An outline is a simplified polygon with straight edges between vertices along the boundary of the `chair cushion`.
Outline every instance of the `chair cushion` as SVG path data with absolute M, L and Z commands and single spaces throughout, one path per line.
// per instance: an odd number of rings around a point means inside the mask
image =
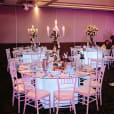
M 72 100 L 74 96 L 74 95 L 73 91 L 61 91 L 59 96 L 59 92 L 57 90 L 56 92 L 55 90 L 54 95 L 56 98 L 57 99 L 61 100 L 62 101 L 68 100 Z
M 19 85 L 20 84 L 24 83 L 23 82 L 21 78 L 19 79 L 18 80 Z
M 18 84 L 18 88 L 16 85 L 14 88 L 14 90 L 19 92 L 21 92 L 19 93 L 24 92 L 24 85 L 22 84 Z
M 37 91 L 36 96 L 37 100 L 42 99 L 50 95 L 51 94 L 47 91 L 39 89 L 37 89 Z M 32 90 L 28 92 L 27 97 L 33 99 L 35 99 L 35 89 L 32 89 Z
M 98 81 L 94 80 L 96 81 L 91 81 L 91 86 L 94 87 L 100 87 L 101 85 Z M 86 80 L 84 85 L 88 86 L 90 82 L 88 81 L 90 80 Z
M 96 92 L 94 89 L 87 86 L 81 86 L 77 88 L 76 87 L 76 91 L 74 91 L 82 95 L 89 96 L 87 95 L 91 96 L 97 93 Z M 90 88 L 90 92 L 89 94 L 89 90 Z

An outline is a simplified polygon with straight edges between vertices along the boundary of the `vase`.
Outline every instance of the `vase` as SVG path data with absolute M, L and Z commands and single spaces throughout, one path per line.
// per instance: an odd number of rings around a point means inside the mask
M 37 43 L 32 43 L 31 46 L 32 50 L 36 52 L 37 51 L 36 44 Z
M 89 45 L 91 46 L 95 46 L 93 38 L 93 36 L 90 36 L 90 40 Z
M 56 51 L 57 57 L 59 60 L 59 50 Z

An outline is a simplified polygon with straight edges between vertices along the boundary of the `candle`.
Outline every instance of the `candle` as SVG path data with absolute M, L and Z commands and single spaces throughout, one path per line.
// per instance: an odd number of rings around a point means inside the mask
M 60 48 L 60 43 L 58 41 L 58 48 Z
M 32 28 L 34 28 L 34 25 L 32 25 Z
M 55 27 L 57 24 L 57 18 L 55 21 Z
M 57 37 L 58 30 L 58 26 L 56 25 L 55 25 L 56 37 Z
M 40 43 L 39 41 L 39 45 L 40 47 Z
M 49 37 L 49 29 L 50 29 L 48 25 L 47 28 L 47 33 Z
M 63 25 L 62 27 L 63 37 L 65 32 L 65 27 Z
M 28 32 L 30 32 L 30 29 L 28 27 Z
M 38 32 L 38 29 L 36 27 L 36 32 Z

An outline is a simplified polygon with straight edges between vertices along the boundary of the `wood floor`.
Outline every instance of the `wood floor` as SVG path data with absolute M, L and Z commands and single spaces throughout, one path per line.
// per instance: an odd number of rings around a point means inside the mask
M 103 83 L 103 88 L 102 92 L 103 96 L 103 104 L 102 108 L 100 105 L 100 109 L 97 113 L 96 108 L 95 102 L 91 104 L 90 105 L 89 110 L 89 114 L 114 114 L 114 87 L 110 86 L 109 84 L 110 82 L 114 82 L 114 65 L 113 64 L 109 71 L 107 68 L 106 70 Z M 13 107 L 11 106 L 12 92 L 12 86 L 11 79 L 9 74 L 5 69 L 1 69 L 0 72 L 0 114 L 17 114 L 17 101 L 15 102 L 15 106 Z M 86 114 L 86 107 L 80 104 L 77 104 L 76 107 L 77 114 Z M 26 114 L 36 114 L 36 109 L 29 107 L 27 107 L 26 112 Z M 70 112 L 69 109 L 60 109 L 59 114 L 73 114 L 73 112 Z M 42 109 L 41 111 L 40 109 L 40 114 L 48 114 L 48 110 L 46 110 Z M 23 104 L 25 103 L 21 103 L 21 114 L 22 114 L 23 110 Z M 52 112 L 52 114 L 56 114 L 54 113 Z

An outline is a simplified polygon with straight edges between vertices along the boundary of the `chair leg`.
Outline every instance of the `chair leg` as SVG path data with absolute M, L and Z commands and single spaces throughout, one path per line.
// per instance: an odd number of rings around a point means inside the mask
M 100 104 L 102 107 L 102 93 L 100 88 Z
M 100 99 L 100 89 L 98 89 L 97 92 L 98 99 Z
M 70 103 L 70 113 L 72 108 L 73 109 L 71 100 Z
M 59 100 L 57 103 L 57 109 L 56 114 L 58 114 L 59 110 Z
M 85 96 L 81 96 L 83 97 L 83 99 L 82 103 L 85 104 Z
M 87 99 L 87 105 L 86 114 L 88 114 L 89 108 L 89 96 Z
M 109 65 L 109 60 L 108 63 L 108 70 L 110 66 Z
M 55 112 L 55 97 L 53 95 L 53 112 Z
M 24 107 L 23 114 L 25 114 L 26 107 L 26 103 L 27 101 L 25 96 L 25 98 Z
M 7 67 L 7 72 L 9 72 L 9 64 Z
M 12 106 L 14 106 L 15 94 L 13 90 L 12 102 Z
M 39 112 L 38 101 L 35 101 L 36 106 L 37 110 L 37 114 L 39 114 Z
M 96 95 L 96 100 L 97 112 L 99 110 L 98 103 L 98 95 Z
M 75 102 L 75 100 L 73 100 L 73 104 L 74 114 L 76 114 Z
M 18 94 L 18 113 L 20 113 L 20 94 Z
M 49 94 L 49 113 L 51 114 L 51 99 Z

